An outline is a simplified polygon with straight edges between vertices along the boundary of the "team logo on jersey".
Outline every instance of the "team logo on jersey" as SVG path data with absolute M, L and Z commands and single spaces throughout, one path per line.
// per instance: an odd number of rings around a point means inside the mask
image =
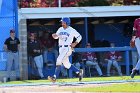
M 65 35 L 69 37 L 70 34 L 66 32 L 60 32 L 59 35 Z
M 10 41 L 10 44 L 16 44 L 17 42 L 17 40 L 12 41 L 14 40 Z

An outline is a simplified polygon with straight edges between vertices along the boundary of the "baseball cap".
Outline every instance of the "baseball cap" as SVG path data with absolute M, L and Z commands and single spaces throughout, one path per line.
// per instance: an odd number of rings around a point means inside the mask
M 11 28 L 10 33 L 15 33 L 15 31 L 16 30 L 12 29 Z
M 35 33 L 31 33 L 28 35 L 35 37 L 37 35 Z
M 60 21 L 63 22 L 64 22 L 68 25 L 70 25 L 71 22 L 69 17 L 63 17 L 63 19 L 62 17 Z
M 87 43 L 86 46 L 91 46 L 91 44 L 89 43 Z

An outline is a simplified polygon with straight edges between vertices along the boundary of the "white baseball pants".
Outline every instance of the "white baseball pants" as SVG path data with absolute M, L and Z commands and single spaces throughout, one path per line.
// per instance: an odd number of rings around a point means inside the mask
M 140 38 L 136 38 L 135 41 L 135 45 L 137 49 L 139 57 L 138 56 L 139 59 L 135 67 L 136 70 L 139 70 L 140 68 Z
M 70 46 L 64 47 L 66 46 L 61 46 L 63 47 L 59 47 L 59 55 L 56 62 L 56 66 L 61 65 L 63 64 L 65 68 L 69 69 L 71 66 L 71 64 L 69 60 L 69 56 L 72 54 L 72 50 Z

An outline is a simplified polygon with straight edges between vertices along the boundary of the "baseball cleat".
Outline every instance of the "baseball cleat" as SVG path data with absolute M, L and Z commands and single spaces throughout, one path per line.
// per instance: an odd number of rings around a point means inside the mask
M 84 70 L 80 69 L 79 74 L 79 81 L 81 81 L 83 77 L 83 71 Z
M 54 83 L 56 82 L 56 78 L 54 77 L 48 76 L 48 80 L 49 80 Z
M 133 71 L 132 69 L 131 78 L 134 78 L 135 74 L 136 76 L 137 70 L 135 68 Z

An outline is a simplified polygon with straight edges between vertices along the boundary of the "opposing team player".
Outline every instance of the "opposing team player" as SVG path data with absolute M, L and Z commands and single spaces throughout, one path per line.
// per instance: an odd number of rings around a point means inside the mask
M 135 44 L 135 45 L 137 49 L 138 54 L 140 57 L 140 18 L 137 18 L 134 22 L 133 32 L 131 41 L 136 43 Z M 139 59 L 135 67 L 132 69 L 131 78 L 134 78 L 135 74 L 137 73 L 140 68 L 140 59 Z
M 83 75 L 82 71 L 78 69 L 73 65 L 70 63 L 69 58 L 69 57 L 72 53 L 74 47 L 81 41 L 82 37 L 75 29 L 70 26 L 70 18 L 66 17 L 62 18 L 61 21 L 62 27 L 59 28 L 56 33 L 52 34 L 52 37 L 55 39 L 59 39 L 58 43 L 59 45 L 59 55 L 57 59 L 55 72 L 53 76 L 51 77 L 52 76 L 48 76 L 48 79 L 53 82 L 57 81 L 56 80 L 56 76 L 60 69 L 62 64 L 64 65 L 64 67 L 73 71 L 77 74 L 79 75 L 79 81 L 81 81 L 83 76 Z M 72 43 L 75 36 L 76 40 L 74 43 Z
M 105 61 L 107 61 L 108 62 L 107 67 L 107 76 L 110 76 L 110 71 L 112 64 L 117 70 L 119 75 L 122 76 L 122 72 L 120 67 L 118 63 L 120 60 L 121 62 L 122 57 L 120 52 L 118 51 L 110 51 L 108 52 L 107 52 Z M 112 48 L 115 47 L 115 43 L 111 43 L 110 45 Z

